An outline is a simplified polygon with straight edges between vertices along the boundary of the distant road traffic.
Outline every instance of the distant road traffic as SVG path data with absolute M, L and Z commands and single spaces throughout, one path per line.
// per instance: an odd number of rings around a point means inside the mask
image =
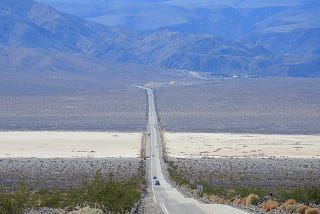
M 149 88 L 141 86 L 134 86 L 147 91 L 148 99 L 148 107 L 149 105 L 148 114 L 148 136 L 150 139 L 150 163 L 149 184 L 152 184 L 151 190 L 152 188 L 153 199 L 154 203 L 158 203 L 165 214 L 206 214 L 210 213 L 217 214 L 248 214 L 245 212 L 226 205 L 208 204 L 201 203 L 193 198 L 186 198 L 178 191 L 168 183 L 164 177 L 161 166 L 161 154 L 159 148 L 159 139 L 158 135 L 159 131 L 159 126 L 155 104 L 155 100 L 153 91 Z M 155 185 L 156 181 L 158 181 L 160 185 Z

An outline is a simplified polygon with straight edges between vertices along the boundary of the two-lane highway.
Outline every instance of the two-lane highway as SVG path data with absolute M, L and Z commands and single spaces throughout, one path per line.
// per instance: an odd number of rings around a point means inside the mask
M 246 214 L 246 212 L 224 205 L 204 204 L 192 198 L 186 198 L 178 191 L 168 183 L 164 177 L 162 170 L 161 161 L 161 156 L 159 142 L 159 126 L 157 114 L 155 104 L 155 100 L 153 91 L 149 88 L 141 86 L 134 86 L 147 91 L 148 99 L 148 107 L 149 105 L 148 114 L 148 135 L 150 138 L 150 165 L 149 182 L 152 186 L 153 202 L 158 203 L 165 214 L 200 214 L 204 213 L 223 214 Z M 155 185 L 156 180 L 160 182 L 160 185 Z

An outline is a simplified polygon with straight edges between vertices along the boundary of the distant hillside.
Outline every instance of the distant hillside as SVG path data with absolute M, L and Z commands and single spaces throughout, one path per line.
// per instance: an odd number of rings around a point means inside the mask
M 319 76 L 320 64 L 319 60 L 320 54 L 319 40 L 320 36 L 320 17 L 318 14 L 320 10 L 320 2 L 316 0 L 290 0 L 278 1 L 274 0 L 266 1 L 242 0 L 230 0 L 215 1 L 201 0 L 197 1 L 163 0 L 151 1 L 145 0 L 137 1 L 131 0 L 119 1 L 115 0 L 79 1 L 49 0 L 39 0 L 55 7 L 65 12 L 72 14 L 110 26 L 118 26 L 129 29 L 151 33 L 157 33 L 164 30 L 175 32 L 194 34 L 209 34 L 222 39 L 229 39 L 238 41 L 245 45 L 252 46 L 261 46 L 278 58 L 282 59 L 281 66 L 279 75 L 286 74 L 296 76 Z M 200 66 L 193 64 L 188 66 L 180 66 L 189 69 L 194 69 Z M 268 59 L 269 63 L 280 65 L 272 59 Z M 202 66 L 201 70 L 209 70 L 209 66 Z M 229 70 L 228 66 L 225 67 L 221 66 L 222 70 Z M 179 57 L 185 59 L 185 54 Z M 216 63 L 212 70 L 218 66 Z M 262 65 L 269 64 L 258 62 Z M 190 62 L 194 61 L 191 56 Z M 262 72 L 258 69 L 257 74 Z M 244 65 L 249 63 L 243 61 Z M 279 71 L 275 71 L 271 73 L 276 73 Z
M 38 0 L 54 7 L 64 12 L 68 13 L 109 26 L 120 26 L 128 29 L 135 30 L 156 31 L 160 29 L 169 29 L 174 31 L 194 33 L 194 34 L 207 33 L 226 39 L 237 39 L 251 32 L 256 32 L 262 30 L 275 30 L 279 32 L 303 28 L 320 28 L 320 18 L 318 14 L 320 7 L 320 2 L 317 0 L 285 0 L 281 1 L 273 0 L 266 1 L 246 0 L 222 0 L 218 1 L 198 0 L 190 0 L 186 1 L 176 0 L 159 0 L 155 1 L 143 0 L 138 1 L 132 0 L 125 0 L 121 1 L 115 0 L 77 1 L 69 0 Z
M 22 48 L 9 48 L 0 45 L 0 63 L 2 67 L 0 71 L 0 87 L 1 95 L 41 94 L 64 93 L 79 93 L 83 92 L 90 93 L 90 91 L 108 90 L 118 88 L 128 87 L 132 84 L 142 84 L 156 80 L 161 81 L 170 81 L 179 78 L 189 78 L 185 75 L 177 72 L 178 71 L 162 69 L 134 64 L 128 64 L 113 62 L 97 60 L 62 52 L 50 51 L 42 49 Z
M 281 61 L 275 58 L 272 54 L 262 47 L 255 47 L 251 48 L 236 42 L 229 41 L 216 38 L 210 35 L 194 35 L 167 31 L 163 31 L 148 35 L 144 39 L 144 43 L 142 47 L 143 52 L 150 53 L 142 59 L 152 64 L 158 65 L 163 67 L 176 68 L 188 70 L 203 71 L 215 74 L 228 75 L 274 75 L 286 75 L 283 68 L 281 66 Z
M 142 1 L 140 10 L 133 1 L 127 0 L 115 5 L 115 1 L 96 1 L 89 4 L 88 1 L 64 1 L 51 1 L 52 4 L 64 6 L 65 10 L 72 9 L 73 13 L 77 11 L 90 20 L 96 20 L 88 16 L 93 17 L 96 12 L 92 10 L 93 5 L 116 10 L 120 13 L 123 9 L 123 3 L 132 11 L 131 22 L 126 22 L 112 27 L 85 20 L 77 17 L 59 12 L 52 8 L 30 0 L 1 0 L 0 5 L 1 28 L 0 32 L 0 44 L 11 49 L 22 48 L 59 52 L 69 55 L 74 54 L 94 60 L 141 64 L 167 68 L 208 72 L 217 75 L 251 75 L 272 76 L 276 75 L 311 76 L 319 76 L 319 50 L 317 45 L 318 31 L 310 29 L 310 33 L 299 28 L 293 28 L 300 31 L 309 39 L 309 35 L 313 36 L 306 44 L 300 42 L 304 36 L 296 33 L 295 50 L 303 47 L 304 52 L 298 51 L 300 55 L 292 51 L 287 43 L 280 46 L 280 37 L 287 34 L 282 33 L 274 38 L 269 32 L 259 33 L 263 29 L 255 23 L 249 23 L 245 17 L 257 16 L 256 20 L 269 26 L 272 21 L 266 22 L 270 10 L 263 11 L 260 18 L 254 11 L 262 8 L 239 9 L 230 5 L 225 6 L 217 5 L 209 5 L 208 9 L 203 8 L 208 6 L 204 0 L 198 7 L 178 1 L 163 2 L 159 1 Z M 161 5 L 158 9 L 166 14 L 167 20 L 158 19 L 157 16 L 147 19 L 143 16 L 138 20 L 133 11 L 147 11 L 144 15 L 154 12 L 150 8 Z M 152 25 L 156 28 L 144 27 L 144 31 L 134 31 L 136 28 L 124 29 L 129 26 L 137 24 L 142 25 Z M 287 10 L 275 5 L 272 11 L 279 13 Z M 55 63 L 60 65 L 66 62 L 59 58 L 54 58 Z M 197 26 L 197 22 L 203 24 L 203 30 L 196 28 L 192 30 L 192 26 Z M 215 35 L 217 31 L 235 34 L 231 35 Z M 198 22 L 193 19 L 195 13 L 202 19 Z M 173 20 L 169 17 L 174 13 L 179 20 Z M 238 21 L 240 28 L 233 27 Z M 170 27 L 163 23 L 171 23 Z M 222 22 L 228 20 L 229 24 Z M 240 39 L 229 40 L 236 37 Z M 101 15 L 105 11 L 99 11 Z M 293 35 L 291 31 L 286 33 Z M 289 37 L 285 36 L 282 41 Z M 88 10 L 83 6 L 88 6 Z
M 71 15 L 60 13 L 54 9 L 45 5 L 29 0 L 1 0 L 0 5 L 1 25 L 0 34 L 1 38 L 0 40 L 2 44 L 14 47 L 26 47 L 47 49 L 75 53 L 85 53 L 89 55 L 92 51 L 94 51 L 103 43 L 111 43 L 121 39 L 126 33 L 116 28 L 112 28 L 97 24 L 93 22 L 89 22 Z

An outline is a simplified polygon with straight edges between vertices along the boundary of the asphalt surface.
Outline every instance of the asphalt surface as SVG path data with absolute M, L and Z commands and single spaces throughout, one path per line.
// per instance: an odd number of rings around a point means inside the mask
M 161 160 L 160 148 L 159 144 L 160 140 L 159 135 L 159 126 L 155 103 L 154 94 L 152 89 L 140 86 L 135 86 L 137 87 L 146 90 L 148 95 L 148 104 L 149 108 L 148 113 L 148 129 L 147 131 L 149 139 L 150 145 L 150 166 L 149 168 L 150 172 L 148 173 L 149 177 L 149 184 L 153 186 L 151 186 L 153 202 L 159 204 L 164 214 L 206 214 L 210 213 L 215 214 L 246 214 L 247 212 L 242 211 L 229 206 L 224 205 L 210 204 L 205 204 L 198 201 L 192 198 L 186 198 L 178 191 L 167 182 L 162 171 Z M 160 182 L 160 185 L 155 185 L 156 180 Z

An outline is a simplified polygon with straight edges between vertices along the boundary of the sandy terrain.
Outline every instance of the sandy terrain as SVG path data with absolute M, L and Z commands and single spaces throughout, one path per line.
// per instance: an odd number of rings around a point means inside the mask
M 278 157 L 297 158 L 320 158 L 320 135 L 275 135 L 253 134 L 239 134 L 217 133 L 165 133 L 165 142 L 168 156 L 171 157 L 184 158 L 215 157 L 248 157 L 252 158 L 273 157 L 280 158 Z
M 142 133 L 129 133 L 107 132 L 45 132 L 47 131 L 40 132 L 36 131 L 34 132 L 0 132 L 0 158 L 19 158 L 23 157 L 50 158 L 75 158 L 88 157 L 93 158 L 116 157 L 139 157 L 140 153 Z

